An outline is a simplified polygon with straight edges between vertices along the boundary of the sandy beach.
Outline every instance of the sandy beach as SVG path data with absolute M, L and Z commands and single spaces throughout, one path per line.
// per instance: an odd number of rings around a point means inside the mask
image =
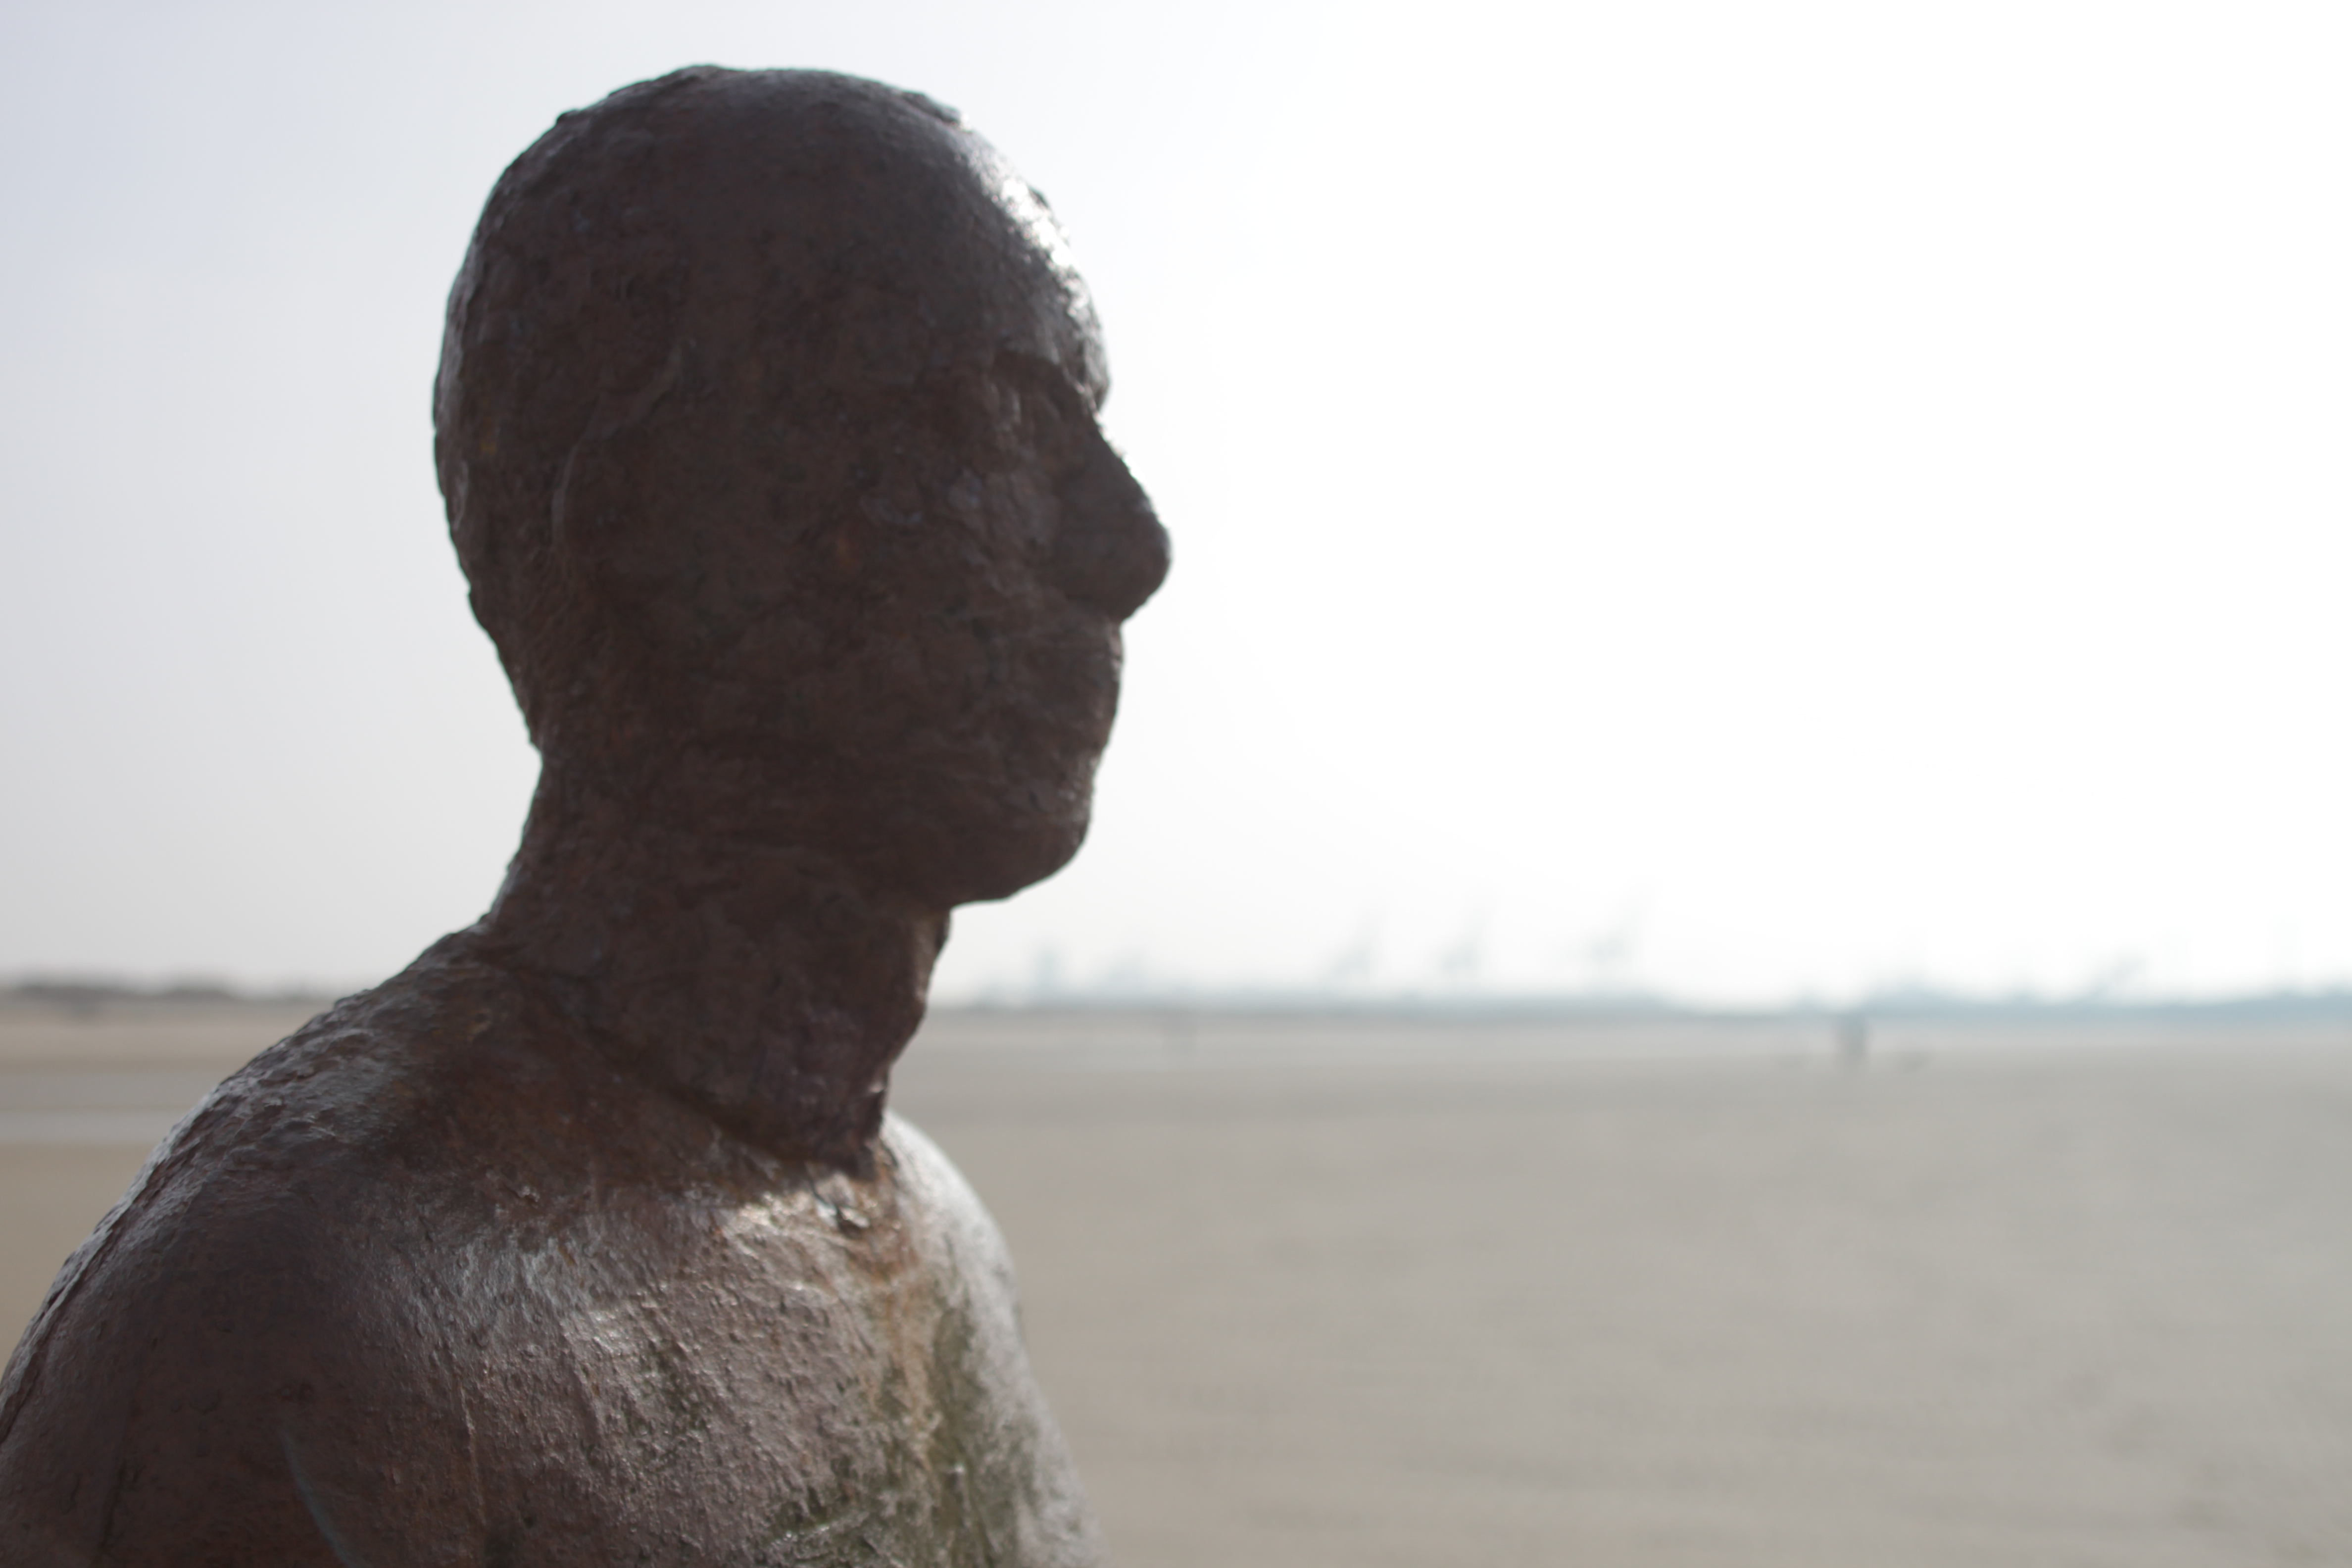
M 895 1102 L 948 1148 L 987 1200 L 1013 1244 L 1034 1356 L 1126 1566 L 1597 1563 L 1617 1568 L 2155 1568 L 2352 1563 L 2352 1029 L 2315 1026 L 1876 1028 L 1862 1066 L 1843 1065 L 1819 1024 L 1380 1020 L 966 1013 L 940 1015 L 908 1054 Z M 216 1076 L 301 1020 L 303 1009 L 113 1003 L 79 1015 L 13 1003 L 0 1009 L 0 1302 L 12 1338 L 60 1260 L 122 1188 L 152 1141 Z

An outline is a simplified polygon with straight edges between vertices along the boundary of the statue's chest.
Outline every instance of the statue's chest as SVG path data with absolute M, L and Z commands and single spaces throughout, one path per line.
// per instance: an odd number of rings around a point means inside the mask
M 821 1433 L 834 1448 L 871 1430 L 876 1445 L 911 1421 L 921 1424 L 937 1397 L 938 1352 L 952 1289 L 900 1223 L 856 1226 L 757 1206 L 710 1215 L 707 1234 L 671 1245 L 614 1270 L 561 1313 L 551 1350 L 594 1394 L 593 1412 L 603 1440 L 700 1446 L 720 1434 L 754 1452 L 792 1452 Z
M 600 1517 L 624 1536 L 730 1544 L 713 1560 L 792 1549 L 781 1561 L 827 1561 L 828 1541 L 933 1544 L 959 1535 L 965 1479 L 981 1457 L 962 1452 L 969 1436 L 997 1425 L 975 1408 L 986 1396 L 960 1373 L 969 1326 L 953 1282 L 901 1214 L 835 1213 L 802 1196 L 711 1211 L 654 1234 L 570 1237 L 573 1268 L 540 1270 L 532 1331 L 483 1381 L 503 1383 L 505 1468 L 520 1494 L 571 1493 L 574 1517 Z

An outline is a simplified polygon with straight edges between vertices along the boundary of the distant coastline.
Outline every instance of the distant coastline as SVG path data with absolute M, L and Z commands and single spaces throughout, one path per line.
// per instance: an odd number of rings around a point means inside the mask
M 33 976 L 0 984 L 0 1005 L 47 1007 L 72 1012 L 86 1012 L 107 1006 L 160 1005 L 177 1006 L 278 1007 L 305 1005 L 322 1008 L 359 987 L 339 988 L 315 986 L 246 987 L 217 981 L 180 979 L 149 982 L 116 978 Z
M 2352 985 L 2205 997 L 1985 995 L 1913 987 L 1840 1001 L 1803 998 L 1780 1005 L 1722 1005 L 1648 993 L 1371 993 L 1309 988 L 1065 988 L 1045 993 L 997 993 L 935 1001 L 934 1012 L 1374 1017 L 1441 1021 L 1599 1023 L 1612 1020 L 1761 1022 L 1851 1018 L 1985 1025 L 2091 1023 L 2256 1024 L 2352 1020 Z M 36 974 L 0 983 L 0 1005 L 86 1014 L 110 1007 L 323 1007 L 364 985 L 244 986 L 219 980 L 180 978 L 147 981 L 113 976 Z

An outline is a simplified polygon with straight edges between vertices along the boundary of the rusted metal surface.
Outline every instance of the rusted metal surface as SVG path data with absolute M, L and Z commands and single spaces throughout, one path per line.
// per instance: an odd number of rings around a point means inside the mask
M 1013 891 L 1076 852 L 1116 700 L 1120 625 L 1166 572 L 1166 536 L 1094 421 L 1107 380 L 1093 312 L 1041 201 L 948 112 L 909 94 L 838 76 L 698 70 L 640 85 L 561 121 L 500 180 L 454 292 L 436 414 L 453 536 L 546 764 L 520 853 L 492 912 L 236 1073 L 179 1127 L 55 1285 L 0 1386 L 0 1556 L 37 1563 L 1091 1563 L 1100 1551 L 1076 1476 L 1026 1366 L 1005 1249 L 974 1195 L 922 1135 L 882 1111 L 889 1067 L 915 1027 L 951 905 Z

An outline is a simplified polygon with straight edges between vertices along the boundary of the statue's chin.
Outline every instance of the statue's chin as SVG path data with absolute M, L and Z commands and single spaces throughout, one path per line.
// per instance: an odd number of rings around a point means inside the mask
M 925 901 L 947 907 L 1003 900 L 1056 873 L 1075 857 L 1087 830 L 1087 814 L 1084 801 L 1067 815 L 1030 816 L 1016 823 L 973 824 L 927 864 L 911 868 L 929 894 Z

